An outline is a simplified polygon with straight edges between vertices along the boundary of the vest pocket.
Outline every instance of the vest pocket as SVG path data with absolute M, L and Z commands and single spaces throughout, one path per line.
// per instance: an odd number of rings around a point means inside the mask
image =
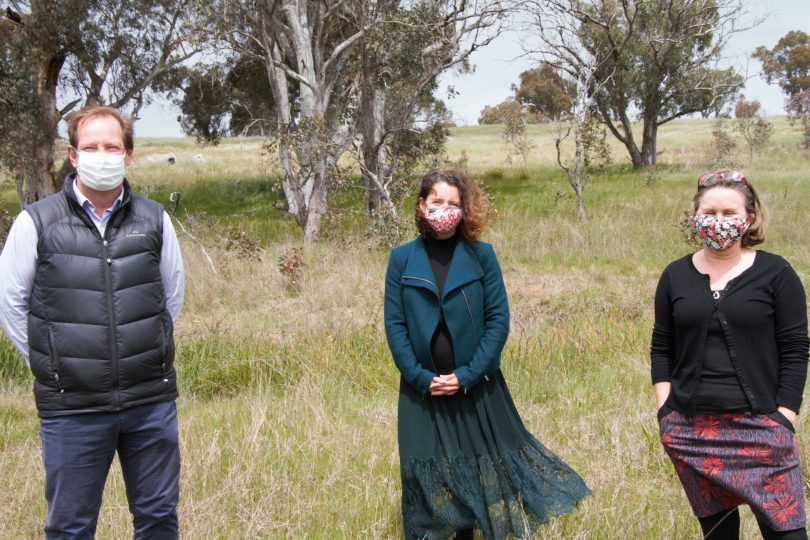
M 161 334 L 161 349 L 162 355 L 161 362 L 161 366 L 163 374 L 163 382 L 168 384 L 169 380 L 167 370 L 166 362 L 168 355 L 168 339 L 166 331 L 166 326 L 164 322 L 160 320 Z
M 54 338 L 52 329 L 49 326 L 48 330 L 49 350 L 50 367 L 57 387 L 60 393 L 64 393 L 64 389 L 61 384 L 59 373 L 59 362 L 56 353 L 55 339 Z

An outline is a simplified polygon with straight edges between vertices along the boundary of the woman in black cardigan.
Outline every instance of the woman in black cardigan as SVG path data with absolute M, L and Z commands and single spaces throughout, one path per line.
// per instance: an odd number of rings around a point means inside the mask
M 794 270 L 782 257 L 751 247 L 765 241 L 765 211 L 751 183 L 738 171 L 724 170 L 700 175 L 693 203 L 693 226 L 705 245 L 700 251 L 672 262 L 662 273 L 655 295 L 655 318 L 651 349 L 652 379 L 657 399 L 661 441 L 674 466 L 706 539 L 739 538 L 739 504 L 750 504 L 765 539 L 807 539 L 799 452 L 792 430 L 801 403 L 808 360 L 807 308 L 803 286 Z

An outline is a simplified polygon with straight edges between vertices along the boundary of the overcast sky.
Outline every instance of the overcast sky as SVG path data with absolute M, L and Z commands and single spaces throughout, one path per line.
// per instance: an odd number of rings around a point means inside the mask
M 494 105 L 506 99 L 512 94 L 510 86 L 518 81 L 520 73 L 534 66 L 534 61 L 523 56 L 518 36 L 514 34 L 505 34 L 498 37 L 491 45 L 476 52 L 471 58 L 475 68 L 473 73 L 462 75 L 451 73 L 442 77 L 439 97 L 444 99 L 458 124 L 476 125 L 480 111 L 487 105 Z M 761 101 L 764 115 L 778 115 L 784 113 L 784 96 L 778 86 L 766 84 L 759 76 L 760 64 L 749 56 L 760 44 L 772 48 L 779 39 L 792 29 L 810 32 L 810 0 L 743 0 L 749 12 L 749 18 L 766 17 L 762 24 L 733 37 L 726 51 L 730 63 L 748 77 L 744 92 L 747 99 L 756 99 Z M 175 137 L 183 135 L 176 118 L 178 113 L 170 104 L 154 104 L 141 111 L 141 118 L 135 126 L 137 137 Z M 451 99 L 447 99 L 447 86 L 452 86 L 458 94 Z

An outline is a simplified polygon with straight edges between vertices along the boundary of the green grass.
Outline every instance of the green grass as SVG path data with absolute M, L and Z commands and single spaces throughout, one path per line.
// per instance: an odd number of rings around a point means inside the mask
M 210 255 L 215 268 L 210 267 L 199 244 L 180 234 L 187 273 L 187 301 L 177 327 L 180 423 L 183 465 L 180 511 L 184 538 L 396 538 L 401 536 L 396 411 L 399 377 L 387 351 L 382 322 L 382 291 L 387 252 L 373 236 L 373 225 L 363 214 L 362 193 L 352 181 L 332 196 L 322 243 L 302 250 L 300 283 L 293 287 L 279 269 L 279 260 L 302 242 L 294 220 L 275 207 L 282 196 L 261 153 L 261 139 L 226 140 L 219 147 L 202 149 L 187 139 L 138 141 L 139 163 L 129 172 L 136 187 L 168 205 L 168 193 L 181 191 L 180 219 Z M 512 332 L 503 354 L 503 371 L 529 431 L 578 470 L 595 493 L 574 512 L 544 526 L 538 539 L 677 539 L 698 537 L 698 529 L 672 468 L 659 445 L 648 363 L 653 291 L 666 263 L 691 251 L 678 224 L 689 204 L 698 172 L 710 168 L 711 122 L 686 121 L 669 124 L 661 130 L 659 165 L 655 171 L 632 171 L 620 147 L 612 143 L 615 164 L 589 180 L 586 190 L 587 225 L 577 219 L 573 193 L 553 161 L 550 127 L 530 126 L 529 133 L 538 147 L 527 168 L 506 166 L 500 126 L 453 129 L 447 153 L 457 163 L 466 153 L 469 171 L 481 178 L 492 203 L 492 226 L 485 238 L 498 252 L 510 297 Z M 39 537 L 44 517 L 43 477 L 30 375 L 7 341 L 0 344 L 0 538 Z M 810 213 L 810 154 L 797 149 L 798 131 L 776 118 L 775 142 L 746 169 L 771 210 L 770 236 L 763 248 L 786 256 L 807 284 L 810 277 Z M 99 526 L 99 539 L 132 536 L 120 472 L 116 467 L 110 476 Z M 234 229 L 256 239 L 261 249 L 244 252 L 226 247 Z M 755 521 L 749 512 L 743 512 L 744 537 L 758 537 Z M 803 454 L 807 456 L 806 421 L 802 414 L 797 429 Z M 170 153 L 179 159 L 174 167 L 144 158 Z M 13 185 L 0 183 L 2 201 L 14 201 Z M 198 152 L 207 156 L 204 164 L 189 161 Z M 408 220 L 410 200 L 404 203 L 403 222 Z

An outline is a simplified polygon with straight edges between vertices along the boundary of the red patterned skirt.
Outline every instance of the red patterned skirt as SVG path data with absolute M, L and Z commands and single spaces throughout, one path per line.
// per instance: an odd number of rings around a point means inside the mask
M 664 409 L 659 412 L 660 440 L 675 468 L 696 517 L 707 517 L 747 502 L 755 514 L 774 530 L 783 531 L 805 527 L 805 514 L 799 450 L 789 421 L 779 412 L 768 415 L 703 413 L 688 417 L 675 411 Z

